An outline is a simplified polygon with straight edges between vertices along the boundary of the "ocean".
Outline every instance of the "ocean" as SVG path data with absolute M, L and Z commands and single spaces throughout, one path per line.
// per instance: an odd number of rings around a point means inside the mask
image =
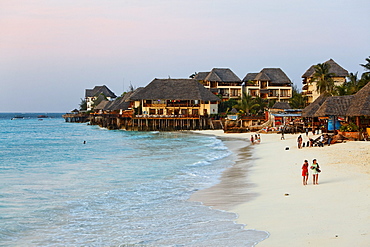
M 198 202 L 187 201 L 192 193 L 217 184 L 223 170 L 233 165 L 229 151 L 222 141 L 215 137 L 184 132 L 134 132 L 118 130 L 108 130 L 86 124 L 66 123 L 59 113 L 47 114 L 48 118 L 37 118 L 38 113 L 26 114 L 0 113 L 0 246 L 252 246 L 267 237 L 267 233 L 253 230 L 244 230 L 244 226 L 234 222 L 237 217 L 234 213 L 213 209 Z M 11 120 L 16 115 L 23 117 Z

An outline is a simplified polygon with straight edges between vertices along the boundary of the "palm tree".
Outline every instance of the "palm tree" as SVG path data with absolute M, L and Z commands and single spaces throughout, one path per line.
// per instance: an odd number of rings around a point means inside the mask
M 240 110 L 241 110 L 247 114 L 248 114 L 254 109 L 258 107 L 259 105 L 256 100 L 255 98 L 254 98 L 250 95 L 245 92 L 243 92 L 243 96 L 242 96 L 241 100 L 239 100 L 237 105 L 233 106 L 236 108 Z
M 351 95 L 355 93 L 360 90 L 359 85 L 359 81 L 357 77 L 358 73 L 357 71 L 354 75 L 354 73 L 350 73 L 348 77 L 349 81 L 345 84 L 347 84 L 347 91 L 348 95 Z
M 365 64 L 359 64 L 365 68 L 365 70 L 370 71 L 370 55 L 369 58 L 364 59 L 368 62 Z
M 316 90 L 321 94 L 326 93 L 333 94 L 334 88 L 334 80 L 331 78 L 336 75 L 335 74 L 329 72 L 330 68 L 330 65 L 326 63 L 321 63 L 323 64 L 318 64 L 313 67 L 315 68 L 315 72 L 312 79 L 314 81 L 316 81 Z
M 259 114 L 264 112 L 266 107 L 268 107 L 268 103 L 269 103 L 267 100 L 260 97 L 256 97 L 255 100 L 255 101 L 258 106 L 252 109 L 252 112 L 255 113 Z
M 363 73 L 361 79 L 358 79 L 357 74 L 358 76 L 358 72 L 354 73 L 350 73 L 348 77 L 346 78 L 348 79 L 346 82 L 339 86 L 336 86 L 336 95 L 342 96 L 343 95 L 352 95 L 358 92 L 362 87 L 366 85 L 366 83 L 370 81 L 370 73 Z
M 370 82 L 370 72 L 365 72 L 367 73 L 363 73 L 361 77 L 361 78 L 358 83 L 359 85 L 359 89 L 360 89 L 366 85 L 366 84 Z
M 303 94 L 299 92 L 297 87 L 295 84 L 292 88 L 292 98 L 290 100 L 290 106 L 294 109 L 301 109 L 305 108 L 307 99 L 307 97 L 302 95 Z
M 81 98 L 81 101 L 79 105 L 80 107 L 80 111 L 86 111 L 87 109 L 87 101 L 86 100 Z

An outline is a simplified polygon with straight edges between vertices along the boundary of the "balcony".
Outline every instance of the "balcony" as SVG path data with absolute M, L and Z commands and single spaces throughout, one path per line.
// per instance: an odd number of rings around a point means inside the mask
M 301 93 L 303 94 L 301 95 L 311 95 L 314 93 L 311 91 L 306 91 Z

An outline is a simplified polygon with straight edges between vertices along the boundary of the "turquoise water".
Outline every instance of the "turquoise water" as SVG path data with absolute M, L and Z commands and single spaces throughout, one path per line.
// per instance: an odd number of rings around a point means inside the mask
M 218 138 L 179 132 L 141 132 L 113 131 L 85 124 L 65 123 L 59 114 L 47 114 L 53 118 L 38 119 L 36 114 L 24 114 L 24 119 L 9 120 L 16 114 L 0 114 L 0 246 L 123 246 L 127 245 L 140 246 L 251 246 L 266 237 L 265 232 L 243 230 L 243 226 L 234 223 L 236 214 L 212 209 L 195 202 L 189 202 L 188 198 L 195 191 L 209 187 L 217 182 L 222 171 L 233 164 L 229 158 L 230 152 Z

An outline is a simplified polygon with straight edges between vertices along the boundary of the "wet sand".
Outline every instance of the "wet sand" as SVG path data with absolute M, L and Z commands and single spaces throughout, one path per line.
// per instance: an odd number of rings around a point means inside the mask
M 214 186 L 197 192 L 191 196 L 190 200 L 202 202 L 205 206 L 211 206 L 216 209 L 229 210 L 242 203 L 244 203 L 255 198 L 257 194 L 253 190 L 254 185 L 248 179 L 248 171 L 252 165 L 252 150 L 254 148 L 249 146 L 249 140 L 230 138 L 221 138 L 221 139 L 232 153 L 231 157 L 227 157 L 235 161 L 235 165 L 225 170 L 222 175 L 219 183 Z

